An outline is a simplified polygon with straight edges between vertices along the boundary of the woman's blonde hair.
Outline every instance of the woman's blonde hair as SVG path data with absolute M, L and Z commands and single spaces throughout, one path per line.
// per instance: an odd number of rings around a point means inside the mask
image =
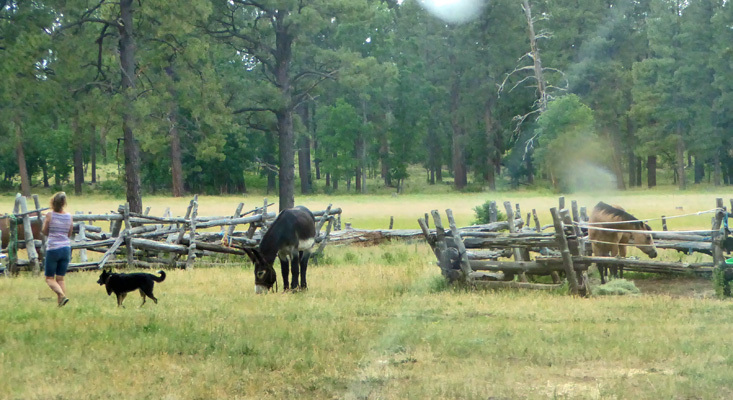
M 53 211 L 58 212 L 62 212 L 64 208 L 67 204 L 67 201 L 65 192 L 58 192 L 52 197 L 51 202 L 51 204 Z

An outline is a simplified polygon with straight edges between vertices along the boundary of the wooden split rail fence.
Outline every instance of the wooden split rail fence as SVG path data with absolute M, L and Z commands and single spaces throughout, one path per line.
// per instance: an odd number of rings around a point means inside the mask
M 79 253 L 80 262 L 70 264 L 69 271 L 100 269 L 112 265 L 125 265 L 129 267 L 148 268 L 173 267 L 191 269 L 198 257 L 231 254 L 243 256 L 247 254 L 240 247 L 256 247 L 263 233 L 276 216 L 275 212 L 268 211 L 269 204 L 265 198 L 264 205 L 242 213 L 244 204 L 240 202 L 232 216 L 198 216 L 198 195 L 189 202 L 185 217 L 174 217 L 167 209 L 162 217 L 149 215 L 150 207 L 142 214 L 130 212 L 128 205 L 121 205 L 116 212 L 105 214 L 77 214 L 73 215 L 75 236 L 72 241 L 72 250 Z M 46 239 L 34 240 L 31 224 L 42 224 L 43 216 L 35 195 L 36 209 L 28 212 L 25 197 L 17 195 L 13 214 L 0 217 L 22 222 L 25 236 L 10 242 L 27 250 L 28 259 L 17 259 L 17 251 L 9 246 L 1 252 L 8 254 L 8 269 L 15 273 L 22 267 L 28 267 L 33 273 L 39 273 Z M 321 254 L 329 240 L 331 231 L 340 229 L 342 209 L 329 206 L 324 210 L 312 212 L 316 218 L 317 234 L 315 256 Z M 87 251 L 103 253 L 100 260 L 88 261 Z M 109 221 L 109 232 L 103 232 L 101 227 L 89 224 Z M 248 229 L 243 231 L 234 230 L 239 225 L 248 225 Z M 225 246 L 221 241 L 225 236 L 228 240 Z M 210 231 L 218 227 L 220 231 Z
M 507 234 L 477 227 L 457 228 L 451 210 L 445 210 L 449 227 L 444 227 L 440 213 L 436 209 L 431 212 L 435 227 L 434 231 L 428 228 L 427 216 L 418 220 L 426 240 L 433 250 L 443 275 L 451 282 L 457 281 L 484 286 L 541 289 L 556 289 L 565 284 L 560 279 L 560 274 L 564 272 L 571 294 L 585 295 L 589 294 L 587 270 L 593 263 L 623 267 L 627 270 L 654 273 L 700 273 L 709 274 L 724 266 L 724 252 L 733 250 L 728 236 L 727 215 L 722 199 L 717 199 L 711 230 L 698 233 L 666 231 L 666 220 L 664 232 L 654 232 L 655 246 L 659 249 L 672 249 L 689 254 L 695 252 L 711 255 L 713 259 L 708 262 L 690 263 L 593 256 L 590 241 L 587 234 L 588 225 L 583 223 L 588 221 L 585 208 L 579 208 L 574 200 L 569 211 L 562 196 L 559 203 L 561 207 L 549 209 L 553 219 L 553 225 L 541 226 L 535 210 L 527 214 L 527 220 L 533 219 L 534 226 L 518 227 L 510 222 Z M 513 210 L 510 202 L 504 202 L 508 221 L 521 221 L 519 205 Z M 528 281 L 527 275 L 550 275 L 553 283 L 533 283 Z M 733 270 L 726 270 L 724 283 L 733 280 Z M 496 204 L 492 203 L 492 220 L 496 218 Z M 551 226 L 552 232 L 543 232 Z M 511 260 L 500 260 L 500 258 L 514 258 Z

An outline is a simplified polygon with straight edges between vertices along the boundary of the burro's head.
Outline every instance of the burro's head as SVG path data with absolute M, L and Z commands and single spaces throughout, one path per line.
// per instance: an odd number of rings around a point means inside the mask
M 255 266 L 254 272 L 255 278 L 255 293 L 260 294 L 266 293 L 270 291 L 276 282 L 276 273 L 271 263 L 271 265 Z
M 253 248 L 244 249 L 245 251 L 252 261 L 254 266 L 255 293 L 260 294 L 268 293 L 276 284 L 277 276 L 272 263 L 266 262 L 259 250 Z

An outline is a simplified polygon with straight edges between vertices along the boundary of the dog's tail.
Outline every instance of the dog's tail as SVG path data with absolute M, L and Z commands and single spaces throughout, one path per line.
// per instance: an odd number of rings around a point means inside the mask
M 157 272 L 162 276 L 158 277 L 153 277 L 153 280 L 157 282 L 162 282 L 164 281 L 166 277 L 166 273 L 163 271 L 161 270 Z

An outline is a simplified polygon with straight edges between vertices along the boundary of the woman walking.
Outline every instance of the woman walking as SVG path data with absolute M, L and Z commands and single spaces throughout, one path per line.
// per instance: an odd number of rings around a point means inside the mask
M 47 243 L 45 261 L 44 267 L 45 271 L 45 279 L 47 284 L 52 291 L 57 294 L 59 307 L 63 307 L 69 300 L 66 296 L 66 288 L 64 279 L 71 257 L 71 245 L 70 240 L 73 230 L 72 215 L 64 211 L 67 204 L 66 195 L 64 192 L 58 192 L 51 199 L 52 212 L 46 213 L 42 232 L 47 238 Z

